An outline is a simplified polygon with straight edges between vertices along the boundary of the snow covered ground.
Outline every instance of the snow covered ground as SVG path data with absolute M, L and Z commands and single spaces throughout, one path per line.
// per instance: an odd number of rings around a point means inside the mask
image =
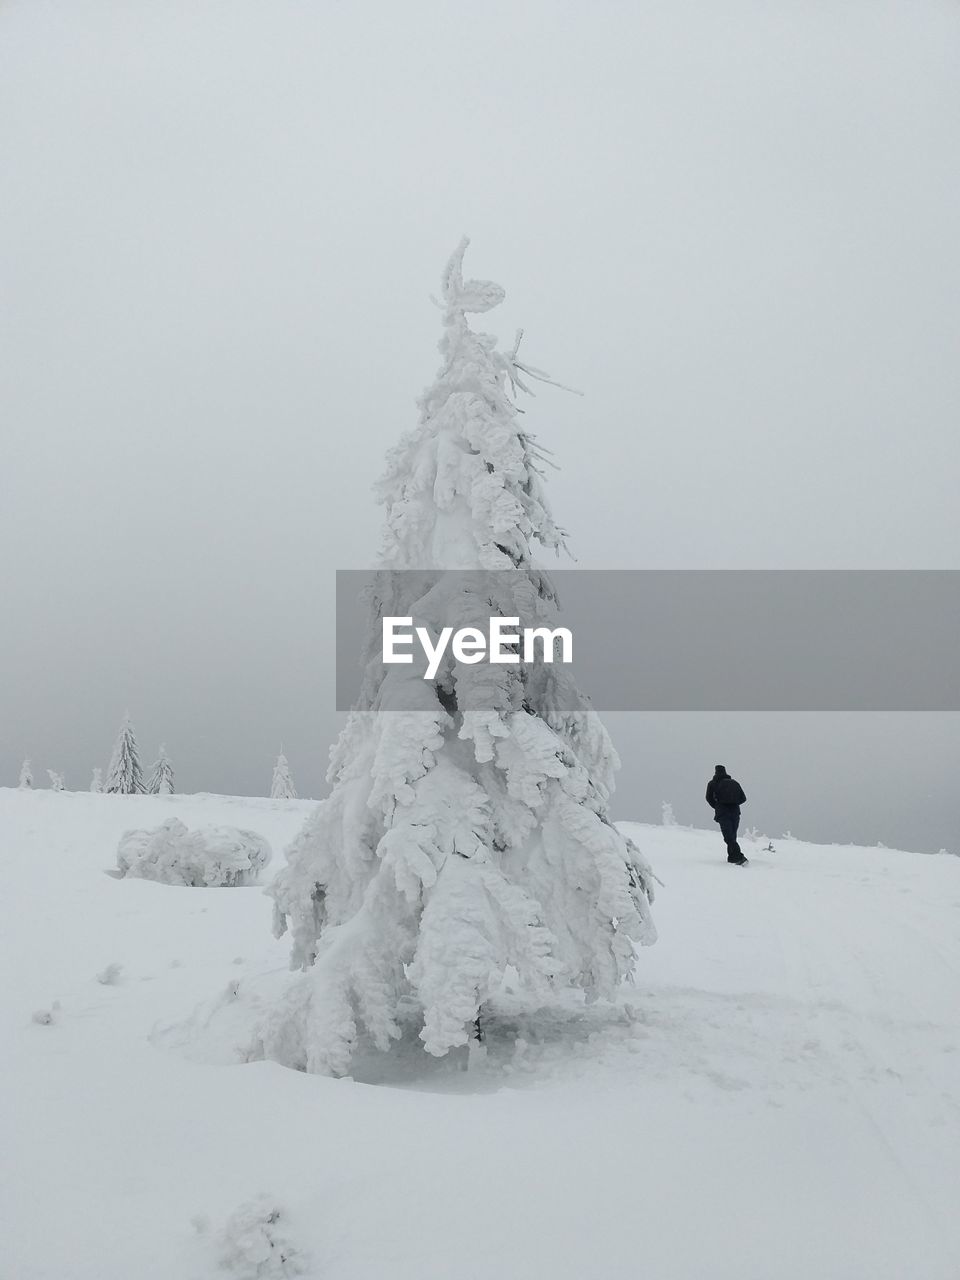
M 310 1077 L 267 1063 L 235 1064 L 249 1007 L 285 983 L 288 944 L 270 936 L 270 903 L 260 889 L 190 889 L 110 876 L 121 831 L 177 816 L 188 825 L 227 824 L 260 831 L 274 846 L 273 872 L 311 803 L 208 796 L 137 797 L 0 790 L 0 865 L 2 872 L 3 1177 L 0 1276 L 8 1280 L 196 1280 L 221 1275 L 222 1223 L 262 1191 L 280 1208 L 282 1232 L 309 1260 L 305 1275 L 323 1280 L 550 1280 L 642 1276 L 658 1280 L 955 1280 L 960 1274 L 960 859 L 776 840 L 772 855 L 744 843 L 751 867 L 727 867 L 717 831 L 629 827 L 665 883 L 654 906 L 661 942 L 641 954 L 638 981 L 615 1007 L 562 1002 L 534 1014 L 507 993 L 491 1016 L 488 1065 L 468 1074 L 456 1054 L 439 1061 L 404 1045 L 392 1059 L 363 1058 L 352 1081 Z

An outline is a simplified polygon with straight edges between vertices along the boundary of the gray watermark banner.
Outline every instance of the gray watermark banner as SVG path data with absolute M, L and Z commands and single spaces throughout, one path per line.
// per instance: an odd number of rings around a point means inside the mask
M 490 618 L 517 618 L 519 626 L 565 628 L 572 640 L 572 661 L 566 664 L 560 637 L 554 639 L 547 675 L 575 711 L 581 705 L 570 691 L 579 690 L 597 711 L 960 711 L 960 570 L 844 571 L 604 571 L 565 569 L 553 571 L 338 571 L 336 583 L 337 708 L 344 711 L 357 704 L 379 707 L 375 694 L 386 675 L 402 669 L 383 660 L 383 618 L 397 618 L 395 655 L 411 654 L 402 678 L 425 680 L 430 661 L 415 633 L 418 625 L 436 654 L 445 627 L 451 632 L 428 680 L 449 703 L 459 680 L 471 679 L 471 706 L 476 708 L 483 686 L 474 673 L 490 660 L 471 632 L 454 651 L 457 633 L 468 627 L 488 633 Z M 519 659 L 512 667 L 494 666 L 492 674 L 510 670 L 519 682 L 543 680 L 542 643 L 526 662 L 521 640 L 500 650 Z M 491 706 L 504 706 L 495 680 L 489 680 Z

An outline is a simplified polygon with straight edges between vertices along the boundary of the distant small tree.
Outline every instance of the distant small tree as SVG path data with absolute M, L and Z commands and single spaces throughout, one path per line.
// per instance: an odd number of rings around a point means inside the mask
M 141 765 L 133 725 L 127 712 L 122 722 L 108 769 L 105 791 L 112 794 L 142 794 L 145 790 Z
M 159 751 L 159 757 L 152 769 L 150 776 L 146 785 L 146 789 L 149 794 L 174 794 L 174 775 L 171 763 L 166 753 L 165 745 L 161 744 Z
M 665 827 L 673 827 L 678 826 L 671 803 L 664 801 L 662 804 L 662 825 Z
M 19 776 L 18 784 L 19 790 L 32 789 L 34 783 L 30 760 L 27 757 L 22 764 Z
M 47 770 L 51 784 L 51 788 L 55 791 L 65 791 L 65 786 L 63 774 L 57 772 L 52 770 Z
M 270 794 L 272 799 L 295 799 L 297 795 L 286 756 L 281 752 L 277 759 L 274 769 Z
M 89 789 L 91 793 L 100 793 L 103 791 L 102 772 L 101 768 L 95 766 Z

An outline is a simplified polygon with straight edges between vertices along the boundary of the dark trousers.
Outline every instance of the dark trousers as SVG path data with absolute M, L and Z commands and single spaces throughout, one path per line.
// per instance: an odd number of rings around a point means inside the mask
M 716 810 L 716 815 L 727 849 L 728 857 L 742 857 L 742 853 L 737 840 L 737 835 L 740 818 L 740 811 L 739 806 L 725 805 L 717 805 Z

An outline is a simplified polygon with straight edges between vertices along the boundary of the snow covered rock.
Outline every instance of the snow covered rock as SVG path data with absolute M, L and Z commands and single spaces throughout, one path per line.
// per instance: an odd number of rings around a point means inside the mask
M 160 882 L 195 887 L 237 887 L 256 883 L 259 873 L 271 858 L 271 850 L 267 841 L 257 833 L 227 826 L 198 828 L 191 831 L 178 819 L 172 817 L 153 830 L 129 830 L 121 837 L 117 854 L 117 865 L 123 876 L 148 879 Z

